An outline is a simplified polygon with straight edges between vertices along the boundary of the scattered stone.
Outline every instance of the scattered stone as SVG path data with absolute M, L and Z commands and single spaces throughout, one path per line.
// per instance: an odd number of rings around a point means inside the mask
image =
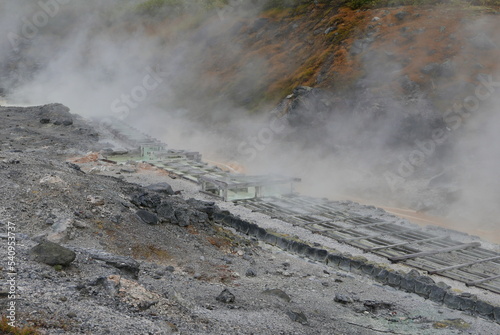
M 77 316 L 78 315 L 74 312 L 70 312 L 65 315 L 69 318 L 76 318 Z
M 287 312 L 287 314 L 290 318 L 292 321 L 300 323 L 307 326 L 308 322 L 307 318 L 304 313 L 300 311 L 295 311 L 291 310 Z
M 122 173 L 127 173 L 132 174 L 137 172 L 137 169 L 132 167 L 123 167 L 125 168 L 121 168 L 120 171 Z
M 405 11 L 401 11 L 397 13 L 394 16 L 400 21 L 406 20 L 405 19 L 410 13 Z
M 138 210 L 136 213 L 136 214 L 143 222 L 147 224 L 154 225 L 158 224 L 158 217 L 154 214 L 148 211 L 144 210 Z
M 107 264 L 121 270 L 123 274 L 130 275 L 135 279 L 137 278 L 139 273 L 140 267 L 139 263 L 132 258 L 128 257 L 114 255 L 101 251 L 96 251 L 92 250 L 88 252 L 92 258 L 103 261 Z
M 269 289 L 264 291 L 263 290 L 262 294 L 275 296 L 281 299 L 287 301 L 285 302 L 289 302 L 291 301 L 291 297 L 286 293 L 283 291 L 279 289 Z
M 235 299 L 235 297 L 228 289 L 224 289 L 219 296 L 216 297 L 216 300 L 223 303 L 234 303 Z
M 249 268 L 246 272 L 246 276 L 249 277 L 256 277 L 257 275 L 256 271 L 255 270 L 250 268 L 250 270 Z
M 96 196 L 88 195 L 87 198 L 86 198 L 89 203 L 95 206 L 103 206 L 105 203 L 104 199 L 102 197 L 98 196 Z
M 354 300 L 349 296 L 337 293 L 336 294 L 334 300 L 336 302 L 343 304 L 349 304 L 354 302 Z
M 148 190 L 161 193 L 168 195 L 174 195 L 175 193 L 172 188 L 168 183 L 164 182 L 162 183 L 152 184 L 146 187 Z
M 131 202 L 135 205 L 141 207 L 152 208 L 156 208 L 162 204 L 162 197 L 157 194 L 141 193 L 137 193 L 139 194 L 134 194 L 131 198 Z
M 387 303 L 382 301 L 366 300 L 363 304 L 370 312 L 375 313 L 380 310 L 382 309 L 387 310 L 392 309 L 392 305 L 391 303 Z
M 123 278 L 115 275 L 112 275 L 107 278 L 108 283 L 116 288 L 117 295 L 122 300 L 128 304 L 138 308 L 138 309 L 143 311 L 148 309 L 152 306 L 158 303 L 160 296 L 157 294 L 148 290 L 138 283 L 134 281 Z
M 44 241 L 39 244 L 31 249 L 30 253 L 34 260 L 45 264 L 54 266 L 55 265 L 67 266 L 76 259 L 76 253 L 71 250 L 49 241 Z
M 191 213 L 191 211 L 187 210 L 176 210 L 175 212 L 175 216 L 177 223 L 180 227 L 186 227 L 190 225 Z

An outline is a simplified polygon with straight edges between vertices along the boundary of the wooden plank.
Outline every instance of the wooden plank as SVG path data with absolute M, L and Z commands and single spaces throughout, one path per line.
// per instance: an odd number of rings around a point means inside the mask
M 433 250 L 420 252 L 417 253 L 394 257 L 390 257 L 389 260 L 395 262 L 403 260 L 411 259 L 416 258 L 428 256 L 441 253 L 445 253 L 458 250 L 482 246 L 479 242 L 472 242 L 474 243 L 461 244 L 454 246 L 450 246 L 450 247 Z
M 391 232 L 389 231 L 382 233 L 374 235 L 366 235 L 342 240 L 338 240 L 341 242 L 345 242 L 350 243 L 348 242 L 359 240 L 376 238 L 386 236 L 392 236 L 402 234 L 410 231 L 414 231 L 414 229 L 404 229 L 400 230 Z M 361 228 L 364 226 L 356 226 L 351 229 L 351 231 L 355 231 L 356 228 Z
M 489 278 L 484 278 L 479 280 L 468 282 L 465 284 L 468 286 L 475 286 L 479 284 L 499 278 L 500 278 L 500 275 L 494 275 L 496 276 L 487 277 Z
M 375 251 L 383 249 L 389 249 L 410 244 L 416 244 L 423 243 L 431 241 L 440 240 L 438 239 L 443 239 L 446 237 L 433 237 L 431 238 L 416 240 L 405 241 L 405 242 L 388 245 L 371 248 L 370 247 L 369 251 Z
M 473 261 L 466 263 L 459 264 L 435 270 L 428 272 L 431 274 L 435 274 L 437 273 L 451 270 L 474 265 L 490 261 L 498 259 L 500 259 L 500 255 L 498 256 L 492 257 L 484 259 L 480 259 L 476 261 Z

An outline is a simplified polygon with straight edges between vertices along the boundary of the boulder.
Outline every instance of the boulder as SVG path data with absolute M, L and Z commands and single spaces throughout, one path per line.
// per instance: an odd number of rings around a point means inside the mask
M 162 200 L 160 195 L 156 194 L 142 193 L 137 193 L 132 196 L 131 201 L 134 205 L 141 207 L 151 208 L 155 208 L 160 205 Z
M 148 190 L 156 192 L 161 193 L 168 195 L 174 195 L 175 193 L 172 188 L 168 183 L 164 182 L 160 183 L 152 184 L 146 187 Z
M 154 214 L 148 211 L 144 210 L 138 210 L 136 213 L 136 214 L 143 222 L 147 224 L 154 225 L 158 224 L 158 217 Z
M 228 289 L 224 289 L 216 298 L 217 301 L 225 303 L 232 303 L 235 301 L 235 297 Z
M 176 223 L 177 221 L 176 217 L 175 216 L 175 209 L 173 206 L 170 202 L 163 201 L 156 209 L 157 214 L 160 220 L 164 222 Z
M 100 250 L 92 250 L 88 251 L 91 257 L 97 260 L 102 261 L 109 265 L 121 270 L 122 274 L 131 275 L 132 278 L 136 279 L 138 276 L 140 268 L 140 264 L 132 258 L 130 257 L 121 256 L 110 254 Z
M 35 261 L 47 264 L 52 266 L 57 265 L 67 266 L 76 259 L 76 253 L 71 250 L 49 241 L 44 241 L 39 244 L 31 249 L 30 253 Z
M 44 124 L 52 122 L 55 125 L 60 125 L 69 126 L 73 124 L 73 116 L 69 113 L 70 109 L 64 105 L 57 103 L 53 103 L 55 104 L 51 104 L 45 105 L 40 107 L 40 112 L 39 114 L 41 123 Z

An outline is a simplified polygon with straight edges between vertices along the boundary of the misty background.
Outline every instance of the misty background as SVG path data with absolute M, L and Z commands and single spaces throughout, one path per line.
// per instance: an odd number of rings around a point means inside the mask
M 248 63 L 236 69 L 239 81 L 230 85 L 228 77 L 207 76 L 206 63 L 223 70 L 228 60 L 252 51 L 238 38 L 248 21 L 256 27 L 264 1 L 246 2 L 236 1 L 207 8 L 196 1 L 184 1 L 191 15 L 185 16 L 177 12 L 147 11 L 140 0 L 76 1 L 5 1 L 0 1 L 0 31 L 1 87 L 7 103 L 37 105 L 58 102 L 65 104 L 73 112 L 89 118 L 115 116 L 166 142 L 170 147 L 200 151 L 206 159 L 244 166 L 248 174 L 280 174 L 303 178 L 299 189 L 301 193 L 335 199 L 351 198 L 386 206 L 403 207 L 449 218 L 462 229 L 472 226 L 476 229 L 496 230 L 498 226 L 500 192 L 499 97 L 495 92 L 479 102 L 472 113 L 462 113 L 467 97 L 474 97 L 479 86 L 484 96 L 491 87 L 498 92 L 500 77 L 490 69 L 484 72 L 494 84 L 488 88 L 470 80 L 469 73 L 455 72 L 456 87 L 438 92 L 445 104 L 438 107 L 426 90 L 400 74 L 403 65 L 393 61 L 395 50 L 366 50 L 362 59 L 364 75 L 346 92 L 339 93 L 325 88 L 292 90 L 278 100 L 252 106 L 252 100 L 262 95 L 262 78 L 276 66 L 268 58 L 255 54 Z M 466 25 L 471 36 L 481 36 L 482 32 L 494 29 L 487 21 L 473 20 Z M 400 82 L 403 90 L 376 90 L 382 83 Z M 433 87 L 450 80 L 447 76 L 432 82 Z M 493 45 L 500 45 L 499 37 L 490 37 Z M 463 47 L 464 53 L 473 46 Z M 213 89 L 227 86 L 227 90 Z

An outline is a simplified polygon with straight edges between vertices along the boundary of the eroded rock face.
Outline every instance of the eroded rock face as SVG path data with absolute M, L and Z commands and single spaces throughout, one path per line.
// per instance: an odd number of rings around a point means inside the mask
M 61 265 L 66 266 L 75 260 L 76 256 L 75 252 L 71 250 L 61 246 L 55 243 L 47 241 L 44 241 L 39 244 L 31 249 L 30 253 L 33 259 L 36 261 L 50 265 Z

